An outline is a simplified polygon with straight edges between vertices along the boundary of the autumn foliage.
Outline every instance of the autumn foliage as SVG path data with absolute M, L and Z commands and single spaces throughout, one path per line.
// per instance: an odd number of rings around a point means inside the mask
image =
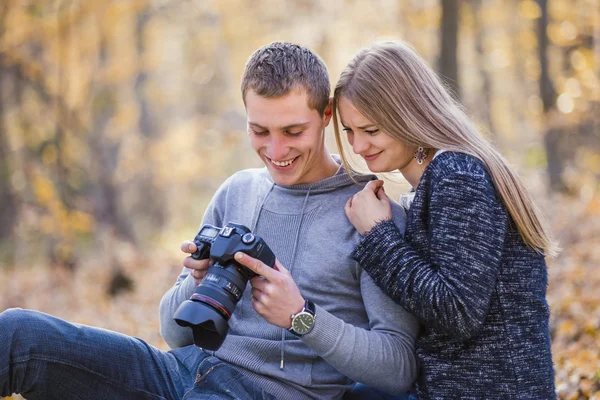
M 261 165 L 246 143 L 244 106 L 239 93 L 239 80 L 246 60 L 255 48 L 277 39 L 304 44 L 320 54 L 328 66 L 333 84 L 354 52 L 376 39 L 391 37 L 407 40 L 440 73 L 481 128 L 515 166 L 546 213 L 563 250 L 557 258 L 548 260 L 550 280 L 548 291 L 557 389 L 560 399 L 600 399 L 600 278 L 595 266 L 600 265 L 600 36 L 600 11 L 597 0 L 524 0 L 500 1 L 464 0 L 427 1 L 280 0 L 104 0 L 1 0 L 0 5 L 0 284 L 0 311 L 10 307 L 32 308 L 74 321 L 137 336 L 162 349 L 167 349 L 158 332 L 157 303 L 181 270 L 180 242 L 195 235 L 208 201 L 221 182 L 236 170 Z M 389 194 L 397 198 L 408 186 L 393 175 L 388 177 Z M 328 132 L 328 148 L 335 149 L 332 133 Z

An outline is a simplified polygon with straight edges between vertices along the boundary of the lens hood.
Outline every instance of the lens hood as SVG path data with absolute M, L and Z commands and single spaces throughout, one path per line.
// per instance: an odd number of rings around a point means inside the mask
M 217 350 L 223 342 L 228 332 L 228 322 L 223 316 L 212 308 L 201 302 L 190 300 L 186 300 L 179 307 L 174 315 L 174 319 L 178 325 L 191 327 L 193 334 L 195 345 L 208 350 Z

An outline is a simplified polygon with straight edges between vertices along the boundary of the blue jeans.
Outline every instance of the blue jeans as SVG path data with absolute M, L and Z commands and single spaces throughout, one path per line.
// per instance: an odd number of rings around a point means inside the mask
M 408 394 L 400 395 L 391 395 L 378 390 L 360 383 L 357 383 L 352 389 L 344 395 L 343 400 L 415 400 L 417 399 Z
M 193 346 L 166 352 L 161 351 L 149 345 L 140 339 L 97 328 L 72 324 L 43 313 L 18 309 L 11 309 L 0 313 L 0 397 L 18 393 L 29 399 L 65 400 L 74 399 L 101 400 L 136 399 L 274 399 L 259 387 L 229 365 Z

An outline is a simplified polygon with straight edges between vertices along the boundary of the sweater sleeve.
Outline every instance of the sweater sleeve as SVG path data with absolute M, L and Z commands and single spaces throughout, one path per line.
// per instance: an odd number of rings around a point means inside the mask
M 303 341 L 313 349 L 331 365 L 351 379 L 392 394 L 406 393 L 417 378 L 417 363 L 414 349 L 419 327 L 417 319 L 385 294 L 362 268 L 356 265 L 360 284 L 360 291 L 369 323 L 368 329 L 352 325 L 333 315 L 317 305 L 315 327 L 310 333 L 302 337 Z M 399 230 L 405 227 L 405 212 L 400 206 L 393 207 L 395 223 Z
M 196 288 L 196 286 L 188 268 L 184 267 L 182 271 L 175 283 L 163 296 L 160 303 L 159 308 L 160 334 L 171 349 L 178 348 L 193 344 L 193 335 L 190 327 L 184 327 L 180 326 L 174 321 L 173 316 L 177 310 L 180 304 L 189 299 Z M 202 225 L 207 224 L 211 224 L 217 226 L 222 226 L 222 214 L 219 205 L 225 203 L 226 191 L 226 184 L 223 184 L 212 199 L 204 214 Z
M 407 392 L 417 378 L 417 364 L 414 352 L 414 345 L 418 332 L 418 322 L 412 315 L 396 304 L 379 289 L 367 274 L 363 273 L 361 277 L 361 290 L 370 325 L 370 329 L 364 329 L 345 322 L 317 305 L 316 308 L 314 329 L 308 334 L 302 337 L 303 341 L 335 368 L 351 379 L 379 389 L 391 394 L 399 394 Z
M 485 320 L 500 268 L 502 250 L 507 227 L 507 214 L 500 200 L 496 197 L 494 187 L 487 175 L 479 176 L 463 172 L 453 172 L 432 185 L 429 203 L 429 260 L 418 252 L 406 241 L 392 221 L 385 221 L 378 224 L 366 235 L 354 251 L 353 256 L 389 296 L 416 316 L 426 326 L 446 332 L 459 339 L 465 340 L 477 334 Z

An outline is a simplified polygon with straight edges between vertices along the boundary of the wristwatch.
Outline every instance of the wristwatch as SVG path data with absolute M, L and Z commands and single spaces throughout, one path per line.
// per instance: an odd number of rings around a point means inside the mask
M 315 305 L 306 299 L 304 308 L 298 313 L 291 315 L 291 319 L 292 323 L 289 331 L 296 336 L 301 337 L 309 333 L 313 329 L 315 321 Z

